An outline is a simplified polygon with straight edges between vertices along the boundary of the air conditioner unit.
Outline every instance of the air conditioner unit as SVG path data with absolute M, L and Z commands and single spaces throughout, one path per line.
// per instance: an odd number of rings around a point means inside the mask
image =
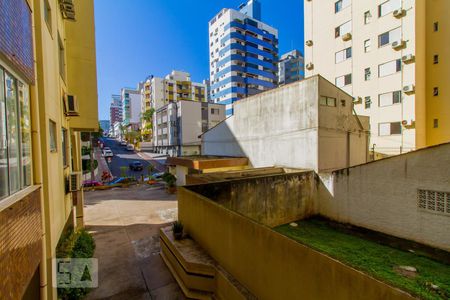
M 313 41 L 311 40 L 307 40 L 305 44 L 308 46 L 312 46 L 313 45 Z
M 82 176 L 81 172 L 74 172 L 69 175 L 69 191 L 72 192 L 79 191 L 81 188 L 81 180 Z
M 416 128 L 415 127 L 415 121 L 413 120 L 403 120 L 402 123 L 403 127 L 407 128 L 408 129 Z
M 362 104 L 362 97 L 354 97 L 353 99 L 353 103 L 356 104 Z
M 403 92 L 406 94 L 411 94 L 415 92 L 415 87 L 412 83 L 411 85 L 404 86 L 403 88 Z
M 348 41 L 352 39 L 352 35 L 351 33 L 347 33 L 343 35 L 342 38 L 343 41 Z
M 402 40 L 396 40 L 398 41 L 394 41 L 391 45 L 391 47 L 395 50 L 399 50 L 405 47 L 406 46 L 406 42 Z
M 402 9 L 397 9 L 393 11 L 393 15 L 395 18 L 399 18 L 403 17 L 406 13 L 406 10 Z
M 71 116 L 79 116 L 79 113 L 77 99 L 75 95 L 67 95 L 67 110 L 66 115 Z
M 416 57 L 412 54 L 408 54 L 403 56 L 402 55 L 402 59 L 403 63 L 407 63 L 405 64 L 409 63 L 414 62 L 415 58 Z
M 312 63 L 307 63 L 309 64 L 305 64 L 307 65 L 305 66 L 307 70 L 311 70 L 314 69 L 314 64 Z

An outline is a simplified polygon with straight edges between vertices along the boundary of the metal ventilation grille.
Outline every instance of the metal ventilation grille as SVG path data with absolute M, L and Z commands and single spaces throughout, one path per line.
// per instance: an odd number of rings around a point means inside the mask
M 446 192 L 441 192 L 428 190 L 424 190 L 418 189 L 418 208 L 421 209 L 431 211 L 448 214 L 450 215 L 450 193 Z

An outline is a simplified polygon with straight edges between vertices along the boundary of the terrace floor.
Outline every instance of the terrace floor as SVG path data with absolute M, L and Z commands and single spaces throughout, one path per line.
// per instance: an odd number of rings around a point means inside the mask
M 297 221 L 298 226 L 294 227 L 289 224 L 282 225 L 273 229 L 278 232 L 301 243 L 321 252 L 352 267 L 368 274 L 382 281 L 406 291 L 413 295 L 422 299 L 450 299 L 450 265 L 423 256 L 413 251 L 405 251 L 371 241 L 330 226 L 327 220 L 315 219 Z M 401 266 L 414 267 L 418 272 L 411 272 Z

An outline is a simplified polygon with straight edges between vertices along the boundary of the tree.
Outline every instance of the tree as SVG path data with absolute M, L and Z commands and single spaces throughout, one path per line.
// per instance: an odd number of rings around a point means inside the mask
M 155 109 L 154 108 L 150 108 L 150 109 L 145 111 L 142 115 L 142 120 L 147 121 L 145 122 L 149 122 L 151 123 L 153 119 L 153 115 L 155 111 Z

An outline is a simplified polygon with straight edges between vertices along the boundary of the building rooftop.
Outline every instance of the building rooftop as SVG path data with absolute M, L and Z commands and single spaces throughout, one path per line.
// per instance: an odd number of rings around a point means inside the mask
M 166 165 L 177 165 L 182 166 L 193 169 L 199 170 L 219 168 L 239 166 L 248 166 L 248 159 L 244 157 L 231 157 L 209 156 L 187 156 L 183 157 L 168 157 Z

